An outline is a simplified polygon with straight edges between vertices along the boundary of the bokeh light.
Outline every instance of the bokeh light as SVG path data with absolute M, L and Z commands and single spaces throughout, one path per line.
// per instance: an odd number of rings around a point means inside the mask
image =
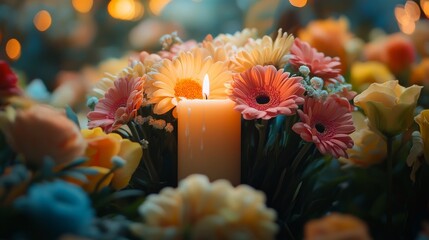
M 302 8 L 300 7 L 304 7 L 307 3 L 307 0 L 289 0 L 289 2 L 290 2 L 292 6 Z
M 72 4 L 76 11 L 80 12 L 81 13 L 88 13 L 91 9 L 93 5 L 93 0 L 72 0 Z
M 406 34 L 410 35 L 414 32 L 416 27 L 416 23 L 420 18 L 421 13 L 420 12 L 420 8 L 418 4 L 416 2 L 412 1 L 408 1 L 403 5 L 399 5 L 395 7 L 394 12 L 395 17 L 398 23 L 398 24 L 400 31 Z M 423 9 L 423 4 L 422 7 Z
M 404 6 L 397 6 L 396 8 L 395 6 L 394 13 L 395 17 L 398 22 L 398 23 L 402 23 L 403 22 L 408 21 L 408 17 L 406 12 L 404 8 L 402 7 Z
M 420 5 L 423 11 L 427 18 L 428 17 L 429 19 L 429 0 L 420 0 Z
M 47 30 L 51 25 L 52 21 L 51 16 L 49 12 L 45 10 L 42 10 L 38 12 L 33 19 L 33 22 L 37 30 L 41 31 L 42 32 Z
M 9 40 L 8 40 L 6 44 L 6 54 L 11 60 L 15 60 L 19 59 L 19 58 L 21 54 L 21 45 L 17 39 L 13 38 Z
M 111 0 L 108 5 L 108 11 L 110 15 L 114 18 L 122 20 L 129 20 L 127 21 L 137 20 L 141 18 L 144 14 L 144 7 L 141 2 L 134 0 Z
M 154 15 L 160 15 L 160 14 L 162 11 L 167 5 L 172 0 L 150 0 L 149 5 L 149 7 L 151 11 Z
M 420 18 L 420 10 L 419 6 L 416 2 L 412 1 L 407 1 L 404 7 L 405 11 L 411 20 L 412 19 L 414 21 L 418 21 Z
M 402 32 L 408 35 L 414 34 L 412 33 L 415 31 L 416 25 L 414 21 L 409 21 L 407 22 L 399 23 L 399 27 L 401 31 Z

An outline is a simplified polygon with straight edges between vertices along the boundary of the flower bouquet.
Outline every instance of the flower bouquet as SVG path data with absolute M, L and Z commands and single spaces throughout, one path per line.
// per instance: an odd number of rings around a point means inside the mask
M 333 236 L 357 239 L 369 239 L 369 231 L 363 222 L 355 217 L 338 214 L 329 215 L 324 221 L 336 227 L 343 221 L 346 225 L 328 230 L 315 220 L 304 226 L 310 219 L 320 217 L 343 206 L 335 203 L 339 194 L 347 187 L 349 177 L 344 173 L 339 162 L 356 162 L 368 157 L 383 159 L 376 151 L 387 140 L 387 192 L 382 204 L 387 202 L 378 219 L 389 228 L 400 224 L 392 220 L 391 196 L 393 148 L 400 135 L 407 139 L 407 131 L 411 126 L 421 87 L 404 88 L 394 81 L 372 85 L 358 97 L 342 75 L 342 63 L 339 58 L 326 56 L 302 40 L 279 30 L 276 35 L 259 37 L 255 30 L 245 29 L 235 34 L 208 35 L 202 42 L 190 41 L 184 42 L 174 33 L 161 38 L 162 51 L 154 53 L 143 52 L 130 57 L 129 66 L 118 73 L 110 73 L 95 84 L 87 99 L 87 126 L 81 126 L 72 108 L 60 110 L 29 100 L 16 86 L 16 77 L 2 62 L 2 71 L 0 125 L 1 129 L 0 198 L 2 215 L 13 221 L 2 221 L 2 237 L 17 238 L 21 236 L 54 239 L 68 235 L 94 238 L 197 239 L 210 237 L 214 239 L 298 239 L 304 237 L 314 239 Z M 209 100 L 223 99 L 230 102 L 230 107 L 238 116 L 239 140 L 231 140 L 229 134 L 223 134 L 212 147 L 215 151 L 208 157 L 213 167 L 200 167 L 201 171 L 187 177 L 177 173 L 182 161 L 193 155 L 180 155 L 180 134 L 189 134 L 189 129 L 180 131 L 180 107 L 187 101 L 196 99 Z M 215 149 L 221 141 L 240 144 L 233 152 L 241 156 L 236 163 L 216 161 L 217 153 L 226 149 Z M 423 111 L 417 119 L 423 141 L 415 141 L 414 158 L 421 158 L 427 136 L 427 117 Z M 240 179 L 240 185 L 222 177 L 210 179 L 214 166 L 229 172 L 239 164 L 235 177 Z M 193 151 L 206 151 L 209 140 L 202 144 Z M 372 144 L 374 151 L 361 151 L 362 146 Z M 352 102 L 367 115 L 367 123 Z M 27 225 L 13 225 L 21 218 Z M 221 123 L 222 114 L 218 119 L 203 119 Z M 410 148 L 398 146 L 402 153 Z

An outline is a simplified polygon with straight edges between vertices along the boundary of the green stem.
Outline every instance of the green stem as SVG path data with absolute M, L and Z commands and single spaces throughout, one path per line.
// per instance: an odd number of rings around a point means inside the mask
M 97 183 L 94 189 L 94 193 L 98 192 L 102 184 L 107 178 L 109 176 L 114 173 L 114 171 L 118 169 L 120 167 L 115 166 L 111 168 L 108 173 L 103 176 Z
M 392 199 L 393 177 L 393 137 L 387 137 L 387 155 L 388 153 L 387 160 L 387 187 L 386 218 L 386 225 L 387 229 L 388 237 L 391 237 L 393 228 L 392 227 Z
M 313 142 L 307 142 L 301 149 L 295 158 L 292 163 L 291 170 L 292 168 L 292 173 L 295 173 L 303 158 L 311 148 L 311 147 L 313 144 Z
M 276 198 L 277 199 L 279 194 L 280 194 L 283 184 L 285 176 L 286 176 L 287 168 L 283 168 L 285 169 L 282 171 L 280 180 L 278 184 L 273 198 L 273 202 L 276 202 Z
M 159 182 L 159 178 L 155 168 L 153 165 L 149 149 L 149 147 L 143 150 L 143 162 L 147 168 L 149 177 L 151 181 L 157 183 Z M 137 129 L 134 122 L 132 121 L 131 121 L 127 124 L 130 129 L 134 138 L 136 139 L 139 144 L 140 142 L 140 137 Z M 148 139 L 144 130 L 142 130 L 143 139 Z
M 285 226 L 285 230 L 286 230 L 289 237 L 288 239 L 295 240 L 294 236 L 291 231 L 287 224 L 283 225 Z
M 253 167 L 252 173 L 253 171 L 253 177 L 255 177 L 255 171 L 259 168 L 262 163 L 263 159 L 263 153 L 265 144 L 266 136 L 266 129 L 268 124 L 268 120 L 262 120 L 262 123 L 257 123 L 255 124 L 258 131 L 259 138 L 258 141 L 258 146 L 256 156 L 256 161 Z

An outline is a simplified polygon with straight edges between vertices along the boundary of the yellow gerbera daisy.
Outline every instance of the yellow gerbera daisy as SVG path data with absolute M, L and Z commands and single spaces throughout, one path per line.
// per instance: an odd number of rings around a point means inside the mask
M 207 56 L 211 56 L 215 62 L 218 61 L 229 62 L 232 57 L 236 54 L 236 47 L 230 43 L 226 43 L 226 44 L 218 42 L 218 43 L 214 42 L 211 36 L 210 35 L 206 37 L 206 38 L 201 44 L 201 48 L 205 57 Z
M 215 42 L 230 43 L 238 47 L 243 47 L 248 43 L 249 39 L 255 39 L 259 36 L 258 35 L 257 29 L 253 28 L 246 28 L 241 31 L 236 31 L 233 35 L 229 34 L 219 34 L 214 40 Z
M 232 69 L 236 72 L 240 73 L 245 71 L 256 65 L 260 65 L 264 66 L 269 65 L 274 65 L 278 69 L 283 68 L 287 61 L 286 57 L 292 45 L 294 40 L 293 36 L 286 33 L 282 33 L 282 29 L 279 29 L 276 39 L 274 41 L 271 37 L 267 35 L 260 39 L 254 40 L 249 38 L 249 43 L 245 47 L 245 49 L 240 50 L 232 61 Z
M 182 52 L 175 60 L 164 59 L 159 67 L 149 73 L 150 79 L 146 87 L 146 93 L 150 103 L 155 104 L 153 110 L 155 114 L 163 114 L 174 108 L 181 99 L 202 99 L 202 91 L 203 77 L 207 74 L 210 81 L 210 88 L 209 99 L 220 99 L 227 98 L 225 83 L 232 80 L 231 73 L 227 68 L 226 63 L 220 61 L 214 62 L 211 56 L 204 57 L 202 49 L 195 49 L 191 52 Z M 173 109 L 173 116 L 177 117 L 176 109 Z

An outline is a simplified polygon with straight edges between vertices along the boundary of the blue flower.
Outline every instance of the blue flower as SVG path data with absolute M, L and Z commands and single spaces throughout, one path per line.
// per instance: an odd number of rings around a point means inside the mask
M 57 180 L 58 181 L 41 183 L 31 186 L 26 196 L 21 197 L 17 199 L 14 206 L 27 216 L 37 231 L 35 234 L 41 235 L 45 239 L 55 239 L 64 234 L 85 235 L 89 233 L 91 224 L 94 219 L 94 210 L 92 209 L 90 200 L 85 192 L 79 187 L 63 181 Z

